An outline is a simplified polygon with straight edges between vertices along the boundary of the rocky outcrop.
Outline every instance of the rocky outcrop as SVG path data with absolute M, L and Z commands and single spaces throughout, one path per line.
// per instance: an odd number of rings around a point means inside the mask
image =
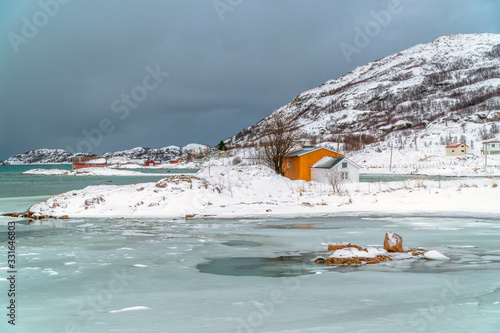
M 332 257 L 326 258 L 324 263 L 328 265 L 339 265 L 344 264 L 351 265 L 374 264 L 375 264 L 386 261 L 391 261 L 392 259 L 391 257 L 383 255 L 379 255 L 379 256 L 373 258 L 369 257 L 362 257 L 344 258 L 340 258 Z
M 425 251 L 418 249 L 411 249 L 407 250 L 403 254 L 403 243 L 401 235 L 391 232 L 387 232 L 384 241 L 384 249 L 371 247 L 367 248 L 363 248 L 360 246 L 346 242 L 337 243 L 328 245 L 328 250 L 333 251 L 328 258 L 318 257 L 313 260 L 318 264 L 335 265 L 349 265 L 356 266 L 368 264 L 376 264 L 396 259 L 425 258 Z
M 384 249 L 388 252 L 402 252 L 403 250 L 403 241 L 401 236 L 395 233 L 391 232 L 387 232 L 385 236 L 384 243 Z

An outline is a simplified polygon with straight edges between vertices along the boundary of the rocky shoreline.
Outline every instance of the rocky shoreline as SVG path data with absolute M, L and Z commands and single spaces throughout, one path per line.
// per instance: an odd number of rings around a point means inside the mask
M 59 217 L 47 215 L 36 215 L 35 213 L 31 212 L 29 210 L 25 213 L 8 213 L 2 214 L 2 216 L 20 218 L 28 218 L 33 220 L 52 219 L 63 219 L 61 220 L 69 219 L 69 215 L 64 215 Z

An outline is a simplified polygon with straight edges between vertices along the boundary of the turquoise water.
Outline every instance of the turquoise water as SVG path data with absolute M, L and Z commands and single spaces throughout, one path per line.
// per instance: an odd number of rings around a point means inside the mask
M 440 180 L 446 181 L 444 180 L 463 179 L 469 179 L 473 178 L 480 179 L 485 177 L 472 177 L 442 176 L 420 175 L 410 175 L 388 174 L 360 174 L 360 182 L 390 182 L 403 181 L 413 179 L 424 179 L 437 181 Z M 495 178 L 500 179 L 497 175 Z
M 374 216 L 356 217 L 341 216 L 330 218 L 235 220 L 98 219 L 42 220 L 29 224 L 27 220 L 0 217 L 0 239 L 8 239 L 7 221 L 16 221 L 17 307 L 16 327 L 7 324 L 7 242 L 0 243 L 0 332 L 67 332 L 215 332 L 288 332 L 363 332 L 376 333 L 399 332 L 464 332 L 495 333 L 500 325 L 500 218 L 489 219 L 409 216 Z M 347 241 L 363 246 L 382 245 L 386 231 L 393 231 L 403 236 L 405 247 L 435 249 L 449 257 L 450 261 L 395 261 L 363 267 L 328 267 L 310 262 L 317 255 L 328 255 L 325 243 Z M 56 177 L 19 175 L 24 167 L 0 168 L 0 211 L 21 211 L 49 195 L 95 183 L 145 181 L 150 177 Z
M 158 219 L 83 219 L 37 222 L 31 225 L 21 222 L 17 224 L 19 322 L 16 329 L 10 329 L 2 319 L 0 332 L 309 332 L 479 332 L 494 333 L 500 326 L 500 261 L 498 220 L 412 217 L 351 218 L 339 217 L 326 219 L 194 221 L 186 222 Z M 381 245 L 387 229 L 404 236 L 405 246 L 435 249 L 450 257 L 451 261 L 401 261 L 357 268 L 338 268 L 315 264 L 308 260 L 319 254 L 328 255 L 322 243 L 348 241 L 362 245 Z M 6 297 L 3 291 L 0 297 L 0 309 L 6 309 Z M 0 289 L 6 290 L 8 282 L 0 280 Z M 7 275 L 0 262 L 0 279 Z M 135 307 L 143 307 L 136 311 L 115 312 Z M 5 246 L 0 246 L 0 253 L 6 253 Z M 0 237 L 6 237 L 5 228 Z
M 21 172 L 33 169 L 52 169 L 56 168 L 66 170 L 71 170 L 71 165 L 60 164 L 62 165 L 0 165 L 0 198 L 24 197 L 41 196 L 50 196 L 77 189 L 81 189 L 90 185 L 121 185 L 145 182 L 156 182 L 166 176 L 64 176 L 24 175 Z M 178 169 L 171 169 L 169 173 L 189 173 L 196 172 L 196 170 Z M 150 173 L 165 172 L 167 170 L 149 169 L 139 169 L 134 171 Z

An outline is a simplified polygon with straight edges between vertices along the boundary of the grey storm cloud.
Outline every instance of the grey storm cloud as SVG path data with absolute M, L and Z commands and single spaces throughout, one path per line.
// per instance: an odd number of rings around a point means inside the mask
M 417 1 L 237 0 L 136 1 L 130 0 L 53 0 L 25 1 L 5 0 L 0 5 L 0 160 L 31 149 L 44 148 L 86 149 L 98 153 L 141 146 L 159 147 L 197 142 L 213 145 L 261 119 L 303 91 L 345 74 L 356 67 L 419 43 L 426 43 L 445 33 L 500 33 L 497 17 L 500 7 L 497 1 Z M 155 78 L 151 71 L 166 73 Z

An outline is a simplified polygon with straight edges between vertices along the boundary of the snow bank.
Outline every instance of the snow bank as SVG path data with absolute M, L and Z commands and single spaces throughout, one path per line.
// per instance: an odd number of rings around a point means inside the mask
M 335 258 L 352 258 L 357 257 L 374 258 L 380 255 L 390 255 L 387 251 L 383 249 L 379 249 L 371 247 L 366 249 L 366 251 L 356 249 L 358 248 L 349 247 L 347 248 L 346 248 L 334 251 L 330 256 L 330 257 Z
M 445 145 L 438 144 L 442 133 L 454 133 L 450 128 L 454 125 L 450 123 L 449 127 L 434 125 L 426 129 L 417 148 L 413 143 L 407 143 L 402 147 L 394 147 L 392 155 L 392 168 L 391 165 L 391 151 L 389 142 L 376 143 L 363 150 L 347 154 L 347 156 L 362 167 L 361 173 L 368 174 L 372 173 L 381 174 L 389 174 L 444 176 L 458 177 L 473 176 L 500 176 L 500 155 L 487 155 L 487 166 L 485 170 L 485 156 L 481 154 L 481 144 L 476 142 L 475 147 L 470 149 L 470 154 L 459 156 L 446 156 Z M 467 133 L 477 133 L 481 128 L 476 124 L 468 124 Z M 462 130 L 458 125 L 455 131 Z M 473 140 L 472 135 L 467 141 Z
M 41 215 L 81 217 L 179 217 L 192 216 L 214 218 L 260 217 L 278 216 L 282 217 L 303 216 L 317 216 L 376 213 L 385 214 L 433 214 L 440 213 L 452 216 L 489 215 L 500 215 L 500 206 L 498 202 L 500 195 L 500 188 L 495 179 L 476 179 L 441 181 L 411 180 L 402 182 L 358 183 L 345 184 L 343 193 L 334 195 L 328 185 L 314 182 L 292 181 L 276 174 L 269 168 L 262 166 L 248 166 L 236 167 L 208 167 L 193 175 L 173 175 L 158 182 L 118 186 L 109 185 L 93 186 L 55 196 L 30 208 L 30 212 Z
M 134 171 L 122 170 L 110 168 L 85 168 L 83 169 L 72 170 L 52 169 L 33 169 L 23 172 L 23 174 L 28 175 L 34 175 L 57 176 L 164 176 L 168 174 L 152 173 L 146 173 Z
M 450 260 L 450 258 L 444 255 L 438 251 L 436 250 L 431 250 L 424 253 L 424 257 L 427 259 L 434 260 L 444 260 L 442 261 Z

